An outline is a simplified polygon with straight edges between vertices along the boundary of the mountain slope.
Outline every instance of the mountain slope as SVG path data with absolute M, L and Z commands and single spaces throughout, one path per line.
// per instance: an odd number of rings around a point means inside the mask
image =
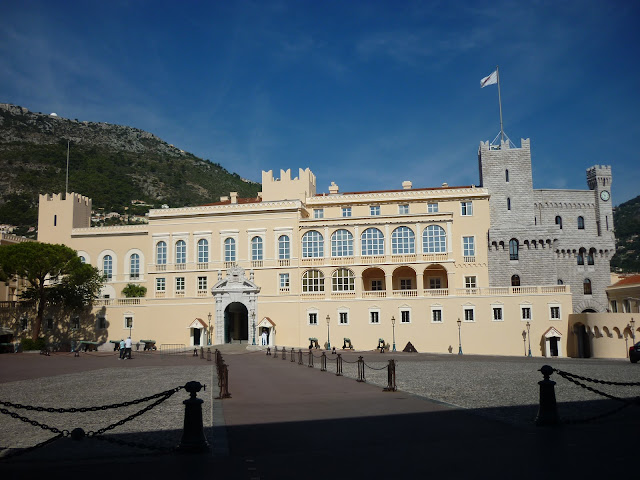
M 640 195 L 616 207 L 614 211 L 614 220 L 617 249 L 616 253 L 611 261 L 611 267 L 613 271 L 628 272 L 640 272 Z
M 237 191 L 241 197 L 254 197 L 260 189 L 260 184 L 246 181 L 215 163 L 202 159 L 168 144 L 152 134 L 135 128 L 104 123 L 84 122 L 31 112 L 22 107 L 0 103 L 0 178 L 0 223 L 24 226 L 34 226 L 37 220 L 38 193 L 64 192 L 67 146 L 70 141 L 69 190 L 92 197 L 94 207 L 123 213 L 135 198 L 152 205 L 189 206 L 214 202 L 231 191 Z

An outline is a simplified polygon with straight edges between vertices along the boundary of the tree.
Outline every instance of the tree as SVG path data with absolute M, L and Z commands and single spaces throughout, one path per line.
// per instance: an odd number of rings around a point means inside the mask
M 54 304 L 74 309 L 79 309 L 89 306 L 96 297 L 102 285 L 101 275 L 98 270 L 90 265 L 82 263 L 76 252 L 67 246 L 33 242 L 23 242 L 0 247 L 0 269 L 6 276 L 22 278 L 28 282 L 26 290 L 20 294 L 21 298 L 27 300 L 35 300 L 37 305 L 37 313 L 32 332 L 32 340 L 37 340 L 40 334 L 43 316 L 47 306 Z
M 122 291 L 123 295 L 128 298 L 135 298 L 144 297 L 147 292 L 147 288 L 143 286 L 137 284 L 129 283 Z

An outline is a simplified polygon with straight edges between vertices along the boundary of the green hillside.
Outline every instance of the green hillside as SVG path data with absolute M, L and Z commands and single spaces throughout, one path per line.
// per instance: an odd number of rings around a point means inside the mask
M 639 196 L 618 206 L 614 211 L 614 221 L 617 249 L 615 256 L 611 259 L 611 266 L 612 270 L 622 272 L 640 272 L 640 196 Z

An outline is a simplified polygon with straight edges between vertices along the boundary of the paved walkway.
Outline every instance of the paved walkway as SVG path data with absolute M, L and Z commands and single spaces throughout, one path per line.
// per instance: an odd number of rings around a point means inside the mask
M 244 348 L 225 348 L 224 357 L 229 369 L 231 399 L 214 402 L 214 431 L 207 430 L 214 443 L 211 453 L 200 455 L 111 455 L 107 457 L 94 454 L 87 444 L 66 439 L 0 464 L 0 477 L 5 478 L 25 478 L 40 474 L 55 478 L 84 472 L 91 478 L 106 478 L 126 472 L 131 476 L 150 474 L 164 478 L 174 475 L 222 475 L 226 478 L 257 479 L 318 478 L 400 478 L 417 475 L 423 478 L 435 475 L 451 478 L 537 478 L 561 475 L 578 475 L 583 478 L 633 474 L 637 467 L 636 440 L 640 425 L 638 412 L 624 417 L 624 426 L 619 421 L 549 429 L 516 426 L 478 415 L 474 411 L 455 408 L 403 392 L 385 393 L 377 386 L 360 383 L 348 378 L 256 353 L 247 354 Z M 48 363 L 34 357 L 25 361 L 41 365 L 40 374 L 63 374 L 64 366 L 76 368 L 104 368 L 104 357 L 75 359 L 75 365 L 56 360 Z M 130 369 L 147 362 L 166 363 L 157 356 L 140 357 L 125 366 Z M 8 363 L 2 355 L 2 381 L 6 381 Z M 11 363 L 21 358 L 15 355 Z

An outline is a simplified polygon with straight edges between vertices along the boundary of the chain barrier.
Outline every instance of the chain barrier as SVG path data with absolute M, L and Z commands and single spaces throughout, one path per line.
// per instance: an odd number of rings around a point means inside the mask
M 391 359 L 388 362 L 387 371 L 388 369 L 387 382 L 387 387 L 384 388 L 383 391 L 389 391 L 393 392 L 397 391 L 396 381 L 395 364 L 395 360 Z
M 321 359 L 321 366 L 320 371 L 324 371 L 323 372 L 327 370 L 326 365 L 327 360 L 326 353 L 324 352 L 322 352 Z
M 140 416 L 156 407 L 184 388 L 186 386 L 180 386 L 146 397 L 122 403 L 90 407 L 57 408 L 25 405 L 9 402 L 0 401 L 1 405 L 19 410 L 53 413 L 82 413 L 119 408 L 143 403 L 151 400 L 155 401 L 138 411 L 120 420 L 98 430 L 85 432 L 82 428 L 76 428 L 70 432 L 66 429 L 62 430 L 26 417 L 1 407 L 0 413 L 56 434 L 56 436 L 25 449 L 18 449 L 3 456 L 2 460 L 17 456 L 47 445 L 61 438 L 70 437 L 75 440 L 79 440 L 85 437 L 93 438 L 123 445 L 161 451 L 168 451 L 172 450 L 164 447 L 142 444 L 99 436 Z
M 373 367 L 369 365 L 365 362 L 364 365 L 368 368 L 372 370 L 379 371 L 383 370 L 388 368 L 388 366 L 384 366 L 380 368 Z
M 336 365 L 336 376 L 342 376 L 342 364 L 343 360 L 341 354 L 337 354 Z
M 229 391 L 228 368 L 224 360 L 220 351 L 216 348 L 216 363 L 218 379 L 219 395 L 215 399 L 220 399 L 231 398 L 231 395 Z
M 292 346 L 290 354 L 290 358 L 292 363 L 296 361 L 295 358 L 295 351 L 293 347 Z
M 283 346 L 282 349 L 282 359 L 285 360 L 286 360 L 286 356 L 287 352 L 286 347 Z
M 634 382 L 619 382 L 599 380 L 574 374 L 545 365 L 539 371 L 544 375 L 544 380 L 537 383 L 540 385 L 540 401 L 538 414 L 535 421 L 536 425 L 541 426 L 564 424 L 571 425 L 588 423 L 605 418 L 619 412 L 631 405 L 640 405 L 640 396 L 634 397 L 630 399 L 616 396 L 605 392 L 585 384 L 580 381 L 613 386 L 640 386 L 640 383 Z M 554 387 L 556 383 L 549 378 L 554 372 L 566 380 L 578 386 L 595 394 L 621 403 L 622 404 L 608 411 L 588 417 L 559 420 Z
M 303 365 L 303 360 L 302 358 L 303 354 L 301 349 L 299 349 L 298 354 L 298 365 Z
M 364 361 L 362 356 L 359 356 L 357 361 L 358 367 L 358 377 L 356 381 L 359 382 L 366 382 L 365 375 L 364 365 Z
M 313 368 L 314 366 L 314 356 L 311 350 L 309 350 L 308 359 L 308 367 Z

